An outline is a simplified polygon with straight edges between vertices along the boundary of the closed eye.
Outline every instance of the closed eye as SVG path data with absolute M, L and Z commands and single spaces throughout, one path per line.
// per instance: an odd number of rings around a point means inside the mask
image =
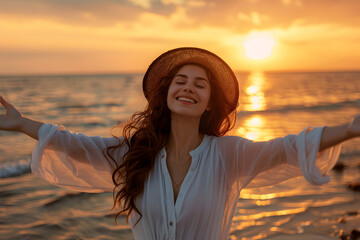
M 185 84 L 185 82 L 179 81 L 178 81 L 175 83 L 181 85 Z

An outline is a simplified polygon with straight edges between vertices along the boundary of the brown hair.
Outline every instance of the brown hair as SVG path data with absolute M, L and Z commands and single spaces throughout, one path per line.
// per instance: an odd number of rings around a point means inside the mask
M 199 132 L 203 134 L 217 136 L 222 136 L 231 129 L 234 125 L 236 117 L 236 112 L 231 110 L 231 105 L 227 100 L 218 83 L 212 76 L 211 72 L 206 68 L 196 63 L 187 63 L 178 66 L 171 71 L 169 75 L 161 80 L 148 94 L 148 104 L 144 111 L 135 113 L 127 124 L 123 127 L 123 140 L 117 145 L 105 149 L 106 154 L 115 162 L 117 167 L 113 173 L 112 179 L 115 185 L 114 190 L 114 204 L 113 209 L 117 204 L 121 210 L 116 216 L 115 221 L 118 216 L 125 213 L 127 216 L 127 222 L 131 212 L 135 210 L 140 216 L 135 226 L 143 216 L 135 204 L 136 197 L 140 195 L 144 189 L 144 184 L 148 176 L 154 165 L 156 157 L 159 152 L 165 145 L 170 133 L 170 111 L 167 106 L 166 102 L 168 89 L 173 78 L 178 71 L 185 65 L 198 65 L 206 70 L 211 86 L 210 110 L 203 113 L 200 122 Z M 111 154 L 117 147 L 127 146 L 128 150 L 120 160 L 116 161 Z M 116 163 L 120 161 L 120 166 Z

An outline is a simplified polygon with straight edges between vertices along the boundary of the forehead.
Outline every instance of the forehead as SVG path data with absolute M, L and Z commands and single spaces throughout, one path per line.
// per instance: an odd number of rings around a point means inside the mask
M 206 70 L 202 67 L 198 65 L 190 64 L 186 65 L 185 65 L 182 67 L 180 69 L 177 73 L 178 74 L 184 74 L 190 76 L 194 76 L 203 78 L 207 79 L 208 78 Z

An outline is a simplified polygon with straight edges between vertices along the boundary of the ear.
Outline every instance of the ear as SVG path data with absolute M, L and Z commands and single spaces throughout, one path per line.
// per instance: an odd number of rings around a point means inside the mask
M 211 107 L 209 105 L 206 109 L 206 111 L 210 111 L 211 109 Z

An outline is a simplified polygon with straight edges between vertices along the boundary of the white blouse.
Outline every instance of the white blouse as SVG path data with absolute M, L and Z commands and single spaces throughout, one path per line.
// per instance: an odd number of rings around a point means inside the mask
M 192 160 L 189 170 L 182 184 L 175 205 L 171 179 L 166 164 L 167 155 L 164 147 L 158 154 L 153 168 L 145 183 L 144 192 L 136 199 L 136 206 L 144 216 L 135 227 L 134 225 L 140 216 L 134 211 L 131 213 L 129 221 L 134 237 L 138 240 L 188 239 L 227 240 L 240 191 L 244 188 L 262 187 L 272 185 L 302 175 L 312 184 L 317 185 L 327 183 L 331 178 L 326 175 L 335 164 L 340 153 L 340 145 L 328 149 L 320 153 L 318 151 L 323 128 L 307 128 L 297 135 L 290 135 L 265 142 L 255 142 L 236 136 L 215 137 L 206 135 L 200 145 L 190 153 Z M 32 157 L 31 169 L 34 174 L 56 185 L 74 190 L 86 192 L 94 192 L 113 191 L 112 174 L 115 168 L 115 164 L 104 156 L 103 151 L 106 147 L 119 144 L 119 140 L 115 138 L 89 137 L 82 134 L 73 133 L 61 127 L 45 123 L 39 130 L 39 140 L 35 145 Z M 126 150 L 118 147 L 114 153 L 115 159 L 120 160 Z

